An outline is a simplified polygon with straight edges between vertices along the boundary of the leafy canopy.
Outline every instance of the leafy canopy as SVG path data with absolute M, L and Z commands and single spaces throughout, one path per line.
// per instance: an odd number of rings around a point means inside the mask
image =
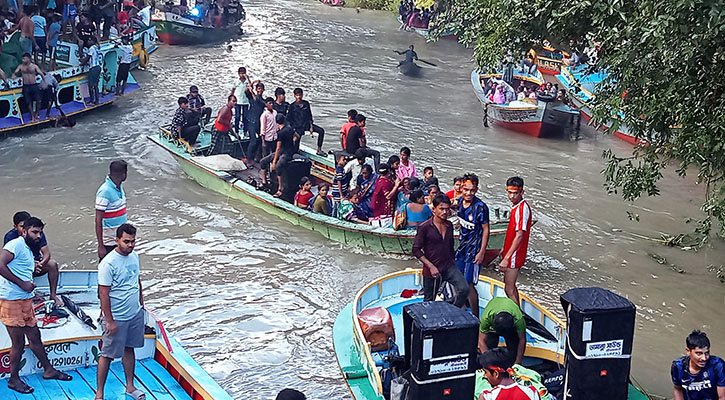
M 611 193 L 619 193 L 627 200 L 634 200 L 643 195 L 659 195 L 658 184 L 662 169 L 673 165 L 680 176 L 696 170 L 699 182 L 706 185 L 707 193 L 702 205 L 706 218 L 700 221 L 698 231 L 708 236 L 713 220 L 719 221 L 721 236 L 725 231 L 725 5 L 725 0 L 595 0 L 573 1 L 551 0 L 450 0 L 449 11 L 438 17 L 439 30 L 455 28 L 462 42 L 473 46 L 475 60 L 480 67 L 495 66 L 508 50 L 522 53 L 546 39 L 556 46 L 573 40 L 580 46 L 590 45 L 585 38 L 592 38 L 602 47 L 594 69 L 607 71 L 609 77 L 598 88 L 593 105 L 594 123 L 611 125 L 610 132 L 625 122 L 632 134 L 647 144 L 636 146 L 631 157 L 618 157 L 610 151 L 605 152 L 605 186 Z M 612 121 L 613 114 L 620 117 Z

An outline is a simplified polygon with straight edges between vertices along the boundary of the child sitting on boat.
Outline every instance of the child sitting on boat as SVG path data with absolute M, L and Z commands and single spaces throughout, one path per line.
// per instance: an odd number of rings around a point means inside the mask
M 309 210 L 309 204 L 314 195 L 311 191 L 311 183 L 310 178 L 305 176 L 301 180 L 299 186 L 300 188 L 295 195 L 293 204 L 298 207 Z
M 359 190 L 352 190 L 346 198 L 341 201 L 338 207 L 338 218 L 342 220 L 363 224 L 368 224 L 368 218 L 360 206 Z
M 318 194 L 311 199 L 309 204 L 309 208 L 313 210 L 314 212 L 326 215 L 331 216 L 334 210 L 334 205 L 336 204 L 333 200 L 332 196 L 327 193 L 329 193 L 330 185 L 327 183 L 320 183 L 318 190 Z

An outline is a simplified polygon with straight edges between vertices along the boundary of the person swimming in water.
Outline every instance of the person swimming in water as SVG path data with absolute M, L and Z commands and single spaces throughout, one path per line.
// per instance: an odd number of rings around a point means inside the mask
M 414 50 L 414 45 L 410 45 L 408 49 L 404 51 L 401 51 L 395 50 L 396 53 L 400 55 L 404 55 L 405 56 L 405 60 L 400 61 L 398 65 L 398 67 L 401 65 L 408 63 L 412 63 L 414 59 L 415 60 L 418 60 L 418 56 L 416 52 Z

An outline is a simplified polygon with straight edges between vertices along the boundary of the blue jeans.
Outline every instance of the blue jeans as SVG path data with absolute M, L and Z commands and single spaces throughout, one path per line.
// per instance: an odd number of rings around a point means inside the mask
M 247 113 L 250 105 L 245 105 L 237 104 L 235 107 L 235 129 L 238 133 L 239 129 L 240 120 L 242 121 L 244 133 L 248 131 Z

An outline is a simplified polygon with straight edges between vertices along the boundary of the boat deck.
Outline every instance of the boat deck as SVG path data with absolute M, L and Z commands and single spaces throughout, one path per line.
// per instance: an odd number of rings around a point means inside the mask
M 7 387 L 7 379 L 0 380 L 0 398 L 7 400 L 15 399 L 22 400 L 29 400 L 86 399 L 91 400 L 95 398 L 96 382 L 96 366 L 70 370 L 65 372 L 72 376 L 73 380 L 68 382 L 52 380 L 44 380 L 41 373 L 23 376 L 23 380 L 35 390 L 32 394 L 21 394 L 12 390 Z M 144 392 L 147 400 L 169 400 L 192 399 L 169 372 L 153 359 L 148 358 L 136 361 L 135 376 L 135 386 Z M 124 400 L 131 397 L 125 396 L 125 381 L 122 363 L 118 360 L 112 363 L 105 387 L 105 399 L 114 400 Z

